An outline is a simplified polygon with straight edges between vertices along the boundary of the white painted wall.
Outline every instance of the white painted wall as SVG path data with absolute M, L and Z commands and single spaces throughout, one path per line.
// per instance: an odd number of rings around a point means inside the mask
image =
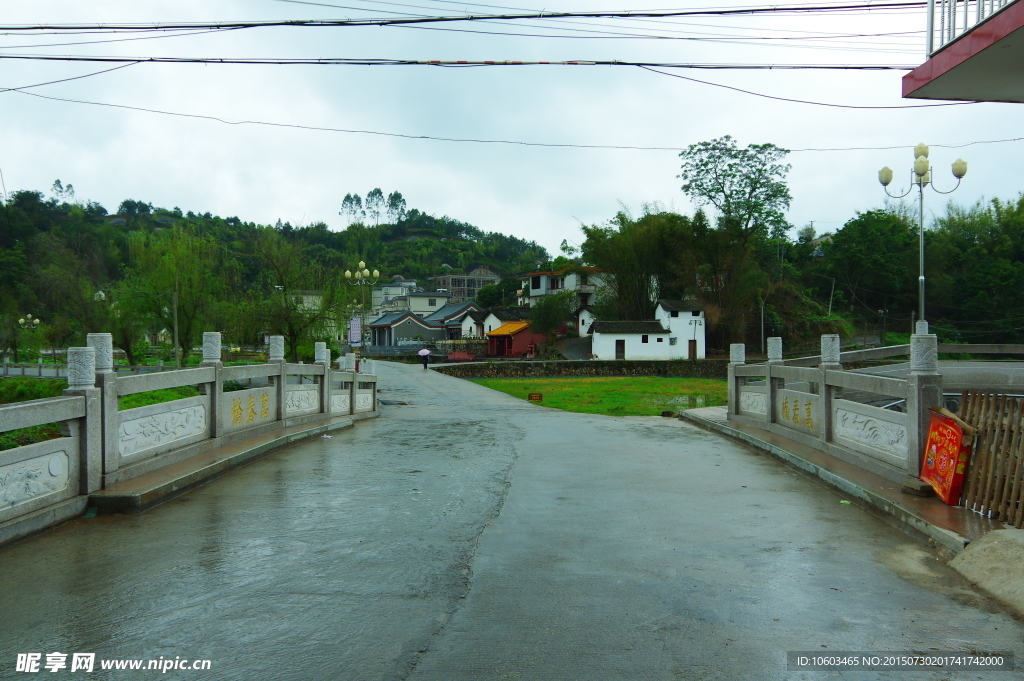
M 466 313 L 461 322 L 462 338 L 473 338 L 477 337 L 476 332 L 476 323 L 470 315 Z
M 697 342 L 696 360 L 706 358 L 706 350 L 705 335 L 706 323 L 703 311 L 698 311 L 696 316 L 690 311 L 679 311 L 677 317 L 672 317 L 671 313 L 658 304 L 655 311 L 655 317 L 666 328 L 671 329 L 671 335 L 677 338 L 677 345 L 673 346 L 674 354 L 673 358 L 684 359 L 695 359 L 688 356 L 689 341 L 694 338 Z
M 669 334 L 648 334 L 648 343 L 642 343 L 642 334 L 623 334 L 593 333 L 592 354 L 596 355 L 596 359 L 607 360 L 614 360 L 616 340 L 625 339 L 625 360 L 668 360 L 676 358 L 672 354 L 680 347 L 670 345 Z M 657 342 L 660 337 L 662 342 Z
M 593 314 L 588 310 L 584 310 L 580 312 L 578 317 L 579 321 L 579 327 L 578 329 L 580 336 L 586 336 L 590 335 L 589 330 L 590 324 L 593 322 L 594 318 Z

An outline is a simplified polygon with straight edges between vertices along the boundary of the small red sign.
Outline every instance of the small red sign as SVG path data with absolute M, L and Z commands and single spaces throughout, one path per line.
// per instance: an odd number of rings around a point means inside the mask
M 536 402 L 542 402 L 543 398 L 541 393 L 528 393 L 528 400 Z
M 950 413 L 944 414 L 933 408 L 931 412 L 931 420 L 923 457 L 920 479 L 930 484 L 941 499 L 950 506 L 958 504 L 975 431 Z

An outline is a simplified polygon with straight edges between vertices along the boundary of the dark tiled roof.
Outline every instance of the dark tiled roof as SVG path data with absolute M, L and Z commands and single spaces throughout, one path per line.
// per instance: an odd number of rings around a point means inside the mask
M 410 311 L 404 311 L 400 312 L 386 314 L 374 321 L 368 324 L 368 326 L 376 327 L 389 326 L 393 326 L 407 319 L 412 319 L 423 326 L 430 327 L 441 328 L 442 324 L 439 322 L 429 322 Z
M 677 300 L 659 299 L 658 304 L 667 311 L 699 311 L 704 310 L 704 307 L 698 303 L 690 301 Z
M 389 325 L 396 320 L 406 314 L 406 312 L 394 312 L 384 314 L 377 319 L 368 323 L 368 326 L 385 326 Z
M 669 334 L 668 330 L 664 329 L 659 321 L 595 321 L 590 327 L 590 333 L 627 334 Z
M 408 294 L 408 296 L 413 297 L 443 297 L 445 298 L 450 297 L 451 294 L 444 292 L 433 292 L 413 291 Z
M 476 322 L 482 322 L 488 316 L 489 312 L 488 310 L 472 310 L 467 314 Z
M 444 321 L 450 319 L 463 313 L 470 309 L 479 309 L 477 305 L 471 301 L 457 303 L 448 303 L 444 305 L 436 311 L 425 317 L 426 321 Z
M 487 311 L 501 321 L 516 321 L 525 320 L 529 318 L 530 309 L 526 307 L 516 307 L 512 308 L 497 308 Z

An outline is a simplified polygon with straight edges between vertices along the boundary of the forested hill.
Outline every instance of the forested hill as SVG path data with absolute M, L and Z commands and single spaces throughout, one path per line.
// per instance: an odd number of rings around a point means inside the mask
M 56 184 L 51 199 L 36 191 L 13 192 L 0 220 L 0 265 L 4 274 L 3 293 L 19 299 L 31 298 L 31 281 L 16 274 L 38 275 L 53 267 L 83 275 L 97 288 L 120 279 L 130 260 L 131 235 L 160 233 L 180 226 L 201 238 L 210 238 L 228 251 L 224 255 L 244 272 L 243 280 L 257 280 L 258 259 L 253 257 L 253 239 L 262 226 L 235 218 L 156 208 L 142 201 L 125 200 L 113 216 L 95 202 L 76 202 L 73 195 Z M 436 218 L 413 208 L 391 224 L 365 225 L 358 221 L 342 231 L 330 231 L 323 222 L 299 228 L 279 221 L 273 228 L 286 240 L 303 246 L 305 255 L 323 266 L 341 271 L 354 268 L 360 260 L 389 278 L 398 274 L 428 284 L 431 277 L 442 272 L 442 263 L 458 270 L 484 264 L 506 277 L 532 268 L 549 257 L 545 249 L 534 242 L 481 229 L 448 217 Z

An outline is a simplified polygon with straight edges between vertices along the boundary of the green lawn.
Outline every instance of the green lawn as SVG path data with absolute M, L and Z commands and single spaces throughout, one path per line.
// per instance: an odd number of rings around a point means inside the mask
M 621 416 L 656 415 L 669 410 L 675 412 L 695 407 L 724 405 L 727 401 L 727 381 L 716 379 L 648 377 L 572 377 L 568 378 L 536 378 L 472 379 L 476 383 L 526 400 L 529 393 L 542 393 L 543 399 L 540 405 L 575 412 Z

